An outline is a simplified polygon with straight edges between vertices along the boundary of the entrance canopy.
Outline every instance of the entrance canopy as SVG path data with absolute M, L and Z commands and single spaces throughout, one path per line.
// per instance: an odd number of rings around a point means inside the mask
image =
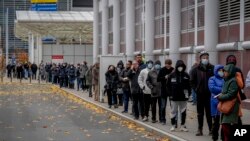
M 36 35 L 36 34 L 42 37 L 53 37 L 58 41 L 64 43 L 70 43 L 74 42 L 83 43 L 92 43 L 93 41 L 93 12 L 87 12 L 65 11 L 17 11 L 16 13 L 15 30 L 15 35 L 19 38 L 28 41 L 28 38 L 30 34 Z

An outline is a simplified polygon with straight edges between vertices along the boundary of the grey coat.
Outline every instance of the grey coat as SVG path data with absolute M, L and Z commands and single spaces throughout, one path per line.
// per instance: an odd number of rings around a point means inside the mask
M 88 69 L 88 66 L 86 65 L 81 65 L 80 68 L 79 73 L 80 71 L 80 78 L 85 78 L 85 75 Z
M 158 82 L 157 79 L 159 71 L 158 71 L 154 69 L 150 71 L 149 70 L 148 76 L 146 82 L 147 86 L 151 89 L 151 96 L 154 97 L 160 97 L 161 95 L 161 82 Z

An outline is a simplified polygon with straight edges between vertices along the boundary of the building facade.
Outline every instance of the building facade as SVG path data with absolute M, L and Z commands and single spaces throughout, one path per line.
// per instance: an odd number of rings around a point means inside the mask
M 0 0 L 0 27 L 2 27 L 1 35 L 1 39 L 2 41 L 0 45 L 5 51 L 6 37 L 6 23 L 8 23 L 8 35 L 9 57 L 10 57 L 14 54 L 16 54 L 21 51 L 17 51 L 17 50 L 21 50 L 25 52 L 28 52 L 28 46 L 29 46 L 27 41 L 23 41 L 20 39 L 15 37 L 15 31 L 14 24 L 16 16 L 16 11 L 21 10 L 26 11 L 31 10 L 31 0 Z M 85 11 L 92 10 L 93 4 L 93 0 L 87 0 L 83 1 L 75 0 L 57 0 L 57 10 L 60 11 L 72 11 L 70 10 L 79 11 Z M 7 8 L 8 10 L 8 22 L 6 22 L 6 18 Z
M 185 62 L 190 70 L 194 62 L 198 60 L 198 53 L 204 50 L 210 53 L 210 62 L 213 64 L 225 64 L 227 55 L 232 54 L 236 55 L 237 59 L 237 66 L 243 70 L 245 76 L 250 69 L 250 12 L 250 0 L 94 0 L 94 60 L 98 61 L 98 55 L 126 55 L 129 59 L 133 58 L 135 54 L 140 53 L 144 54 L 146 59 L 160 59 L 162 62 L 166 58 L 171 58 L 174 62 L 180 58 Z

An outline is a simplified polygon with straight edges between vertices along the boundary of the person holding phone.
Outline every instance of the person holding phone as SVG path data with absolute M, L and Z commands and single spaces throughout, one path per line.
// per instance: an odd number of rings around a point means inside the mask
M 217 108 L 219 102 L 217 98 L 221 93 L 222 92 L 222 88 L 224 84 L 224 80 L 223 78 L 224 74 L 223 70 L 224 66 L 220 65 L 216 65 L 214 69 L 214 76 L 210 77 L 209 79 L 208 86 L 211 93 L 211 100 L 210 98 L 211 103 L 211 107 L 212 125 L 212 137 L 213 141 L 217 141 L 218 139 L 219 133 L 218 133 L 220 125 L 220 113 Z

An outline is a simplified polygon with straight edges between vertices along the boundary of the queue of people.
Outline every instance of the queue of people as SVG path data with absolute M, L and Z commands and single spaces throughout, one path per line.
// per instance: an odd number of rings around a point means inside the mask
M 165 60 L 165 66 L 161 67 L 161 62 L 158 60 L 154 61 L 148 60 L 144 63 L 142 60 L 142 55 L 138 54 L 135 59 L 127 61 L 125 67 L 123 67 L 123 63 L 119 61 L 116 67 L 114 65 L 110 65 L 105 73 L 106 79 L 106 83 L 105 87 L 108 94 L 108 106 L 116 108 L 120 106 L 117 102 L 118 96 L 121 92 L 119 90 L 122 86 L 124 111 L 123 109 L 122 113 L 127 113 L 128 111 L 129 99 L 131 99 L 132 105 L 132 114 L 135 120 L 141 119 L 144 122 L 148 122 L 151 117 L 151 122 L 154 123 L 159 122 L 164 125 L 166 124 L 166 109 L 167 101 L 170 101 L 170 118 L 171 126 L 170 131 L 175 132 L 179 126 L 180 131 L 188 132 L 188 128 L 186 127 L 187 103 L 192 94 L 194 104 L 197 108 L 197 131 L 196 136 L 203 136 L 204 115 L 209 129 L 208 135 L 211 135 L 213 141 L 217 141 L 220 135 L 223 141 L 230 141 L 230 133 L 232 135 L 233 127 L 237 125 L 242 125 L 241 116 L 243 115 L 241 107 L 241 101 L 244 100 L 244 94 L 242 89 L 244 89 L 245 83 L 242 71 L 236 66 L 237 61 L 235 55 L 230 55 L 227 57 L 225 66 L 219 64 L 214 66 L 209 61 L 209 54 L 204 51 L 199 54 L 199 62 L 195 63 L 189 72 L 187 74 L 186 65 L 183 60 L 178 60 L 176 63 L 174 68 L 170 59 Z M 217 107 L 223 102 L 233 100 L 231 99 L 236 99 L 231 112 L 226 114 Z M 246 86 L 250 87 L 250 74 L 249 72 L 246 82 Z M 179 121 L 180 119 L 180 125 L 178 125 Z M 221 128 L 221 133 L 219 134 Z
M 152 124 L 157 122 L 166 125 L 166 113 L 169 112 L 171 125 L 170 131 L 175 132 L 178 127 L 180 131 L 188 132 L 186 125 L 186 120 L 188 107 L 187 103 L 191 95 L 193 104 L 197 109 L 197 131 L 196 136 L 203 136 L 203 132 L 204 116 L 206 116 L 206 120 L 209 132 L 208 134 L 212 136 L 212 141 L 217 141 L 220 134 L 223 141 L 230 141 L 230 134 L 232 134 L 234 126 L 242 125 L 241 117 L 243 116 L 241 105 L 241 101 L 245 99 L 243 90 L 245 86 L 250 88 L 250 70 L 245 81 L 241 69 L 236 67 L 237 61 L 235 55 L 229 55 L 226 59 L 226 64 L 222 65 L 218 64 L 214 66 L 209 61 L 209 54 L 204 51 L 199 54 L 200 60 L 193 65 L 189 73 L 183 60 L 178 60 L 173 68 L 172 59 L 166 59 L 163 67 L 159 60 L 148 60 L 144 62 L 141 54 L 136 55 L 135 60 L 129 60 L 124 64 L 121 60 L 115 65 L 109 65 L 105 74 L 106 85 L 104 86 L 107 93 L 108 107 L 113 108 L 123 107 L 122 113 L 128 113 L 129 109 L 129 102 L 132 102 L 131 113 L 135 120 L 141 120 L 146 123 L 151 119 Z M 87 90 L 91 98 L 94 94 L 94 100 L 99 101 L 99 84 L 100 64 L 97 63 L 92 66 L 88 66 L 86 61 L 77 65 L 65 63 L 59 64 L 45 63 L 41 62 L 39 66 L 30 63 L 18 64 L 15 66 L 7 65 L 8 77 L 12 77 L 12 72 L 15 77 L 22 79 L 30 77 L 53 83 L 66 88 L 81 90 Z M 233 106 L 230 112 L 226 113 L 219 108 L 222 102 L 234 100 Z M 166 111 L 168 100 L 170 103 L 170 111 Z

